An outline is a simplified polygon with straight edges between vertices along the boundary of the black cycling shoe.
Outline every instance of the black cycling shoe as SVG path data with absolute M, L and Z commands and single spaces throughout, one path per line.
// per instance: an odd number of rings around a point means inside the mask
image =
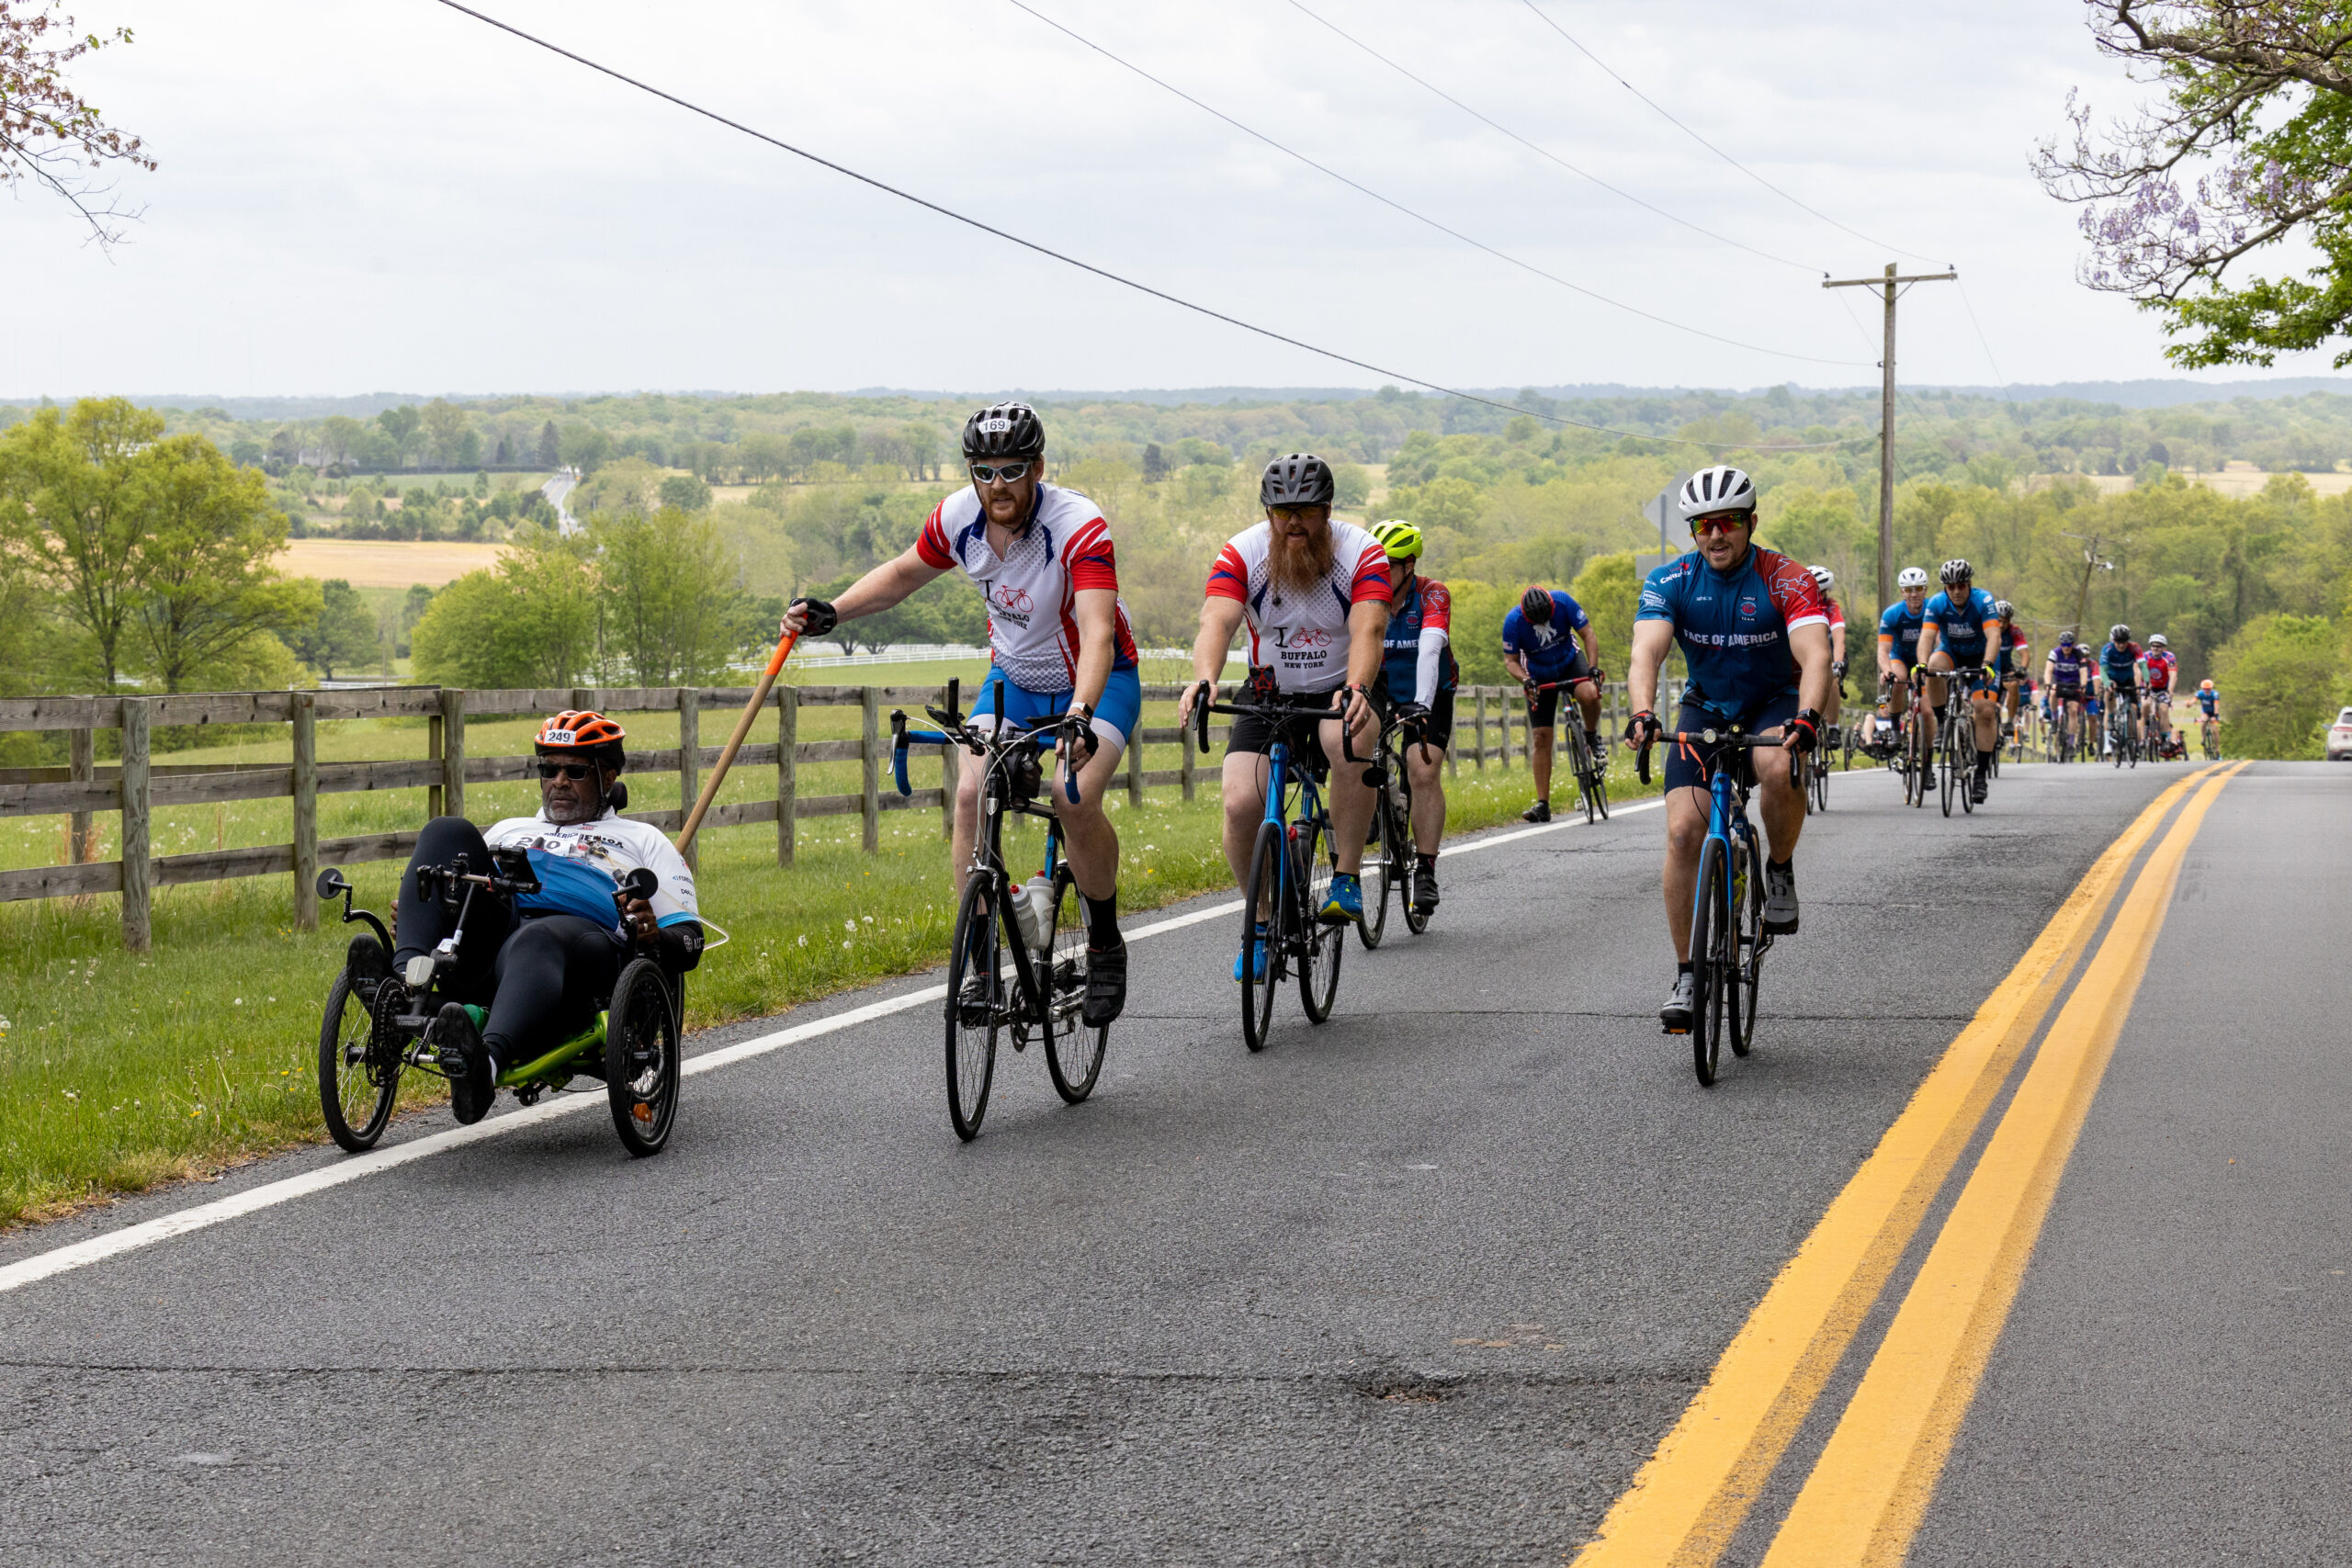
M 1412 889 L 1415 905 L 1425 914 L 1435 909 L 1440 904 L 1440 893 L 1433 864 L 1423 863 L 1416 866 L 1413 874 Z
M 447 1003 L 427 1027 L 425 1043 L 435 1050 L 437 1065 L 452 1084 L 452 1111 L 459 1124 L 466 1125 L 480 1122 L 488 1113 L 496 1093 L 488 1052 L 470 1016 L 459 1003 Z
M 1088 947 L 1086 989 L 1082 1018 L 1087 1028 L 1102 1028 L 1114 1021 L 1122 1014 L 1126 995 L 1127 945 L 1123 942 L 1108 951 Z
M 1548 801 L 1539 801 L 1532 804 L 1522 815 L 1522 820 L 1531 823 L 1549 823 L 1552 819 L 1552 812 Z
M 1689 972 L 1679 972 L 1668 998 L 1659 1014 L 1664 1032 L 1672 1034 L 1688 1034 L 1692 1028 L 1694 1007 L 1694 976 Z

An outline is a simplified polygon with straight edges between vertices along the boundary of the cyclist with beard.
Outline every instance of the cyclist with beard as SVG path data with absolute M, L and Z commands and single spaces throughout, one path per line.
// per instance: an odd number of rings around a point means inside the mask
M 1089 930 L 1084 1023 L 1100 1028 L 1120 1016 L 1126 993 L 1127 954 L 1116 915 L 1117 837 L 1102 803 L 1141 712 L 1141 689 L 1135 645 L 1119 593 L 1113 546 L 1102 512 L 1080 493 L 1043 481 L 1043 427 L 1029 405 L 1005 401 L 973 413 L 961 443 L 972 483 L 939 502 L 912 547 L 865 574 L 831 602 L 803 598 L 787 607 L 782 628 L 823 636 L 836 624 L 887 610 L 948 570 L 960 569 L 988 600 L 992 670 L 975 704 L 973 719 L 984 728 L 1030 725 L 1076 711 L 1088 721 L 1075 750 L 1066 739 L 1061 761 L 1075 773 L 1080 797 L 1073 803 L 1058 786 L 1048 792 Z M 955 806 L 952 854 L 958 887 L 970 864 L 978 821 L 980 769 L 964 769 Z
M 1254 838 L 1263 818 L 1271 748 L 1280 739 L 1303 768 L 1344 762 L 1342 722 L 1359 759 L 1371 755 L 1377 731 L 1374 691 L 1381 671 L 1392 596 L 1386 551 L 1369 532 L 1329 515 L 1337 487 L 1329 464 L 1315 455 L 1293 454 L 1272 461 L 1261 478 L 1261 499 L 1268 518 L 1228 541 L 1211 568 L 1193 653 L 1195 678 L 1179 699 L 1179 724 L 1189 724 L 1198 703 L 1214 701 L 1234 637 L 1246 623 L 1250 633 L 1250 684 L 1252 692 L 1330 700 L 1330 718 L 1283 719 L 1278 727 L 1246 715 L 1235 720 L 1222 770 L 1224 848 L 1238 886 L 1247 879 Z M 1375 798 L 1361 767 L 1332 766 L 1329 776 L 1329 808 L 1338 867 L 1318 918 L 1332 924 L 1362 921 L 1360 871 Z M 1254 940 L 1234 964 L 1237 983 L 1247 966 L 1261 977 L 1268 963 L 1263 940 Z
M 465 859 L 476 874 L 493 870 L 492 850 L 524 849 L 540 891 L 509 899 L 485 891 L 476 894 L 458 949 L 453 996 L 427 1026 L 426 1040 L 452 1085 L 452 1108 L 459 1123 L 478 1122 L 492 1107 L 502 1071 L 537 1057 L 590 1025 L 634 951 L 653 952 L 673 976 L 696 967 L 704 946 L 692 872 L 659 829 L 620 816 L 619 777 L 626 765 L 623 727 L 593 711 L 566 711 L 546 719 L 535 739 L 542 802 L 537 816 L 503 819 L 485 830 L 461 817 L 439 817 L 424 826 L 401 880 L 393 924 L 396 952 L 387 958 L 372 934 L 353 940 L 349 964 L 356 976 L 382 981 L 453 934 L 457 911 L 418 889 L 416 869 Z M 615 895 L 628 874 L 640 867 L 653 871 L 658 884 L 651 900 L 630 899 L 616 919 Z M 479 1031 L 462 1003 L 488 1010 Z
M 1826 611 L 1812 576 L 1794 559 L 1751 543 L 1758 497 L 1750 478 L 1737 468 L 1718 465 L 1693 475 L 1679 491 L 1677 511 L 1692 530 L 1695 549 L 1651 572 L 1641 590 L 1628 674 L 1628 698 L 1635 710 L 1625 735 L 1636 746 L 1656 740 L 1664 728 L 1654 714 L 1660 669 L 1671 649 L 1680 646 L 1690 675 L 1674 728 L 1685 734 L 1737 727 L 1762 739 L 1778 735 L 1788 752 L 1804 753 L 1817 748 L 1831 675 Z M 1721 750 L 1693 739 L 1669 748 L 1664 773 L 1668 842 L 1661 882 L 1679 973 L 1660 1018 L 1668 1033 L 1690 1032 L 1694 988 L 1690 947 L 1700 854 L 1709 826 L 1711 770 Z M 1758 784 L 1768 849 L 1762 927 L 1776 935 L 1796 932 L 1800 912 L 1792 860 L 1806 818 L 1806 800 L 1785 761 L 1740 750 L 1724 765 L 1752 767 Z
M 1446 809 L 1443 770 L 1453 721 L 1458 667 L 1450 646 L 1450 596 L 1444 585 L 1417 571 L 1424 543 L 1420 531 L 1408 521 L 1378 523 L 1372 531 L 1387 553 L 1391 592 L 1391 615 L 1384 645 L 1384 691 L 1375 690 L 1405 724 L 1404 766 L 1411 794 L 1416 858 L 1412 892 L 1415 906 L 1426 913 L 1438 908 L 1440 896 L 1434 867 L 1442 835 Z

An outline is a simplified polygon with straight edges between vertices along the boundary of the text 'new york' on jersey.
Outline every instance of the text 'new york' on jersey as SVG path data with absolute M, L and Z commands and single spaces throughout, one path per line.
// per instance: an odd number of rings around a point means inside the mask
M 1108 525 L 1092 502 L 1077 491 L 1040 482 L 1029 524 L 1000 557 L 989 542 L 987 513 L 976 491 L 968 487 L 950 494 L 931 513 L 916 544 L 918 558 L 937 570 L 959 566 L 987 599 L 992 660 L 1015 684 L 1035 693 L 1067 691 L 1074 683 L 1080 639 L 1074 611 L 1078 591 L 1119 588 Z M 1123 603 L 1114 613 L 1114 671 L 1135 668 L 1137 655 Z
M 1796 694 L 1799 671 L 1788 634 L 1800 626 L 1827 625 L 1818 587 L 1804 566 L 1776 551 L 1753 546 L 1737 568 L 1720 573 L 1694 550 L 1655 570 L 1645 581 L 1635 620 L 1665 620 L 1672 625 L 1690 676 L 1682 700 L 1730 723 L 1743 723 L 1776 700 Z
M 1329 522 L 1333 549 L 1331 567 L 1320 581 L 1304 587 L 1283 587 L 1272 581 L 1272 525 L 1263 522 L 1235 536 L 1221 550 L 1207 579 L 1206 595 L 1240 601 L 1250 633 L 1250 667 L 1272 670 L 1281 693 L 1320 694 L 1338 688 L 1346 675 L 1349 612 L 1359 603 L 1391 601 L 1385 548 L 1365 530 L 1335 518 Z

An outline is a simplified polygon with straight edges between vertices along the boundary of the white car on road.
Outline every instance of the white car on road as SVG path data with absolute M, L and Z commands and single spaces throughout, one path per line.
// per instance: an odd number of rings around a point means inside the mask
M 2341 710 L 2327 734 L 2324 757 L 2329 761 L 2352 759 L 2352 705 Z

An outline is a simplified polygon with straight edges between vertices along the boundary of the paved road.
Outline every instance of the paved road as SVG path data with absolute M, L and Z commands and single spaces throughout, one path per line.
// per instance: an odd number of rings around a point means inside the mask
M 1225 919 L 1137 945 L 1135 995 L 1093 1102 L 1063 1109 L 1036 1061 L 1007 1055 L 985 1136 L 962 1146 L 944 1125 L 934 1012 L 913 1010 L 695 1077 L 671 1151 L 632 1166 L 598 1113 L 526 1129 L 0 1294 L 0 1533 L 21 1563 L 232 1562 L 1559 1562 L 1584 1543 L 1914 1089 L 2100 852 L 2181 770 L 2017 769 L 1974 818 L 1903 811 L 1884 777 L 1840 779 L 1800 859 L 1805 930 L 1774 951 L 1762 1045 L 1706 1092 L 1654 1018 L 1665 980 L 1655 810 L 1447 860 L 1446 902 L 1429 935 L 1347 958 L 1337 1017 L 1311 1030 L 1286 998 L 1262 1056 L 1241 1049 Z M 2342 1139 L 2330 1139 L 2346 1067 L 2316 998 L 2346 947 L 2342 896 L 2255 923 L 2251 901 L 2316 876 L 2321 845 L 2342 888 L 2347 773 L 2266 765 L 2229 785 L 2202 832 L 2160 956 L 1916 1555 L 1937 1562 L 2323 1561 L 2342 1536 L 2291 1465 L 2344 1473 Z M 315 1152 L 0 1245 L 0 1261 L 332 1162 Z M 2117 1529 L 2118 1479 L 2207 1532 L 2185 1553 Z

